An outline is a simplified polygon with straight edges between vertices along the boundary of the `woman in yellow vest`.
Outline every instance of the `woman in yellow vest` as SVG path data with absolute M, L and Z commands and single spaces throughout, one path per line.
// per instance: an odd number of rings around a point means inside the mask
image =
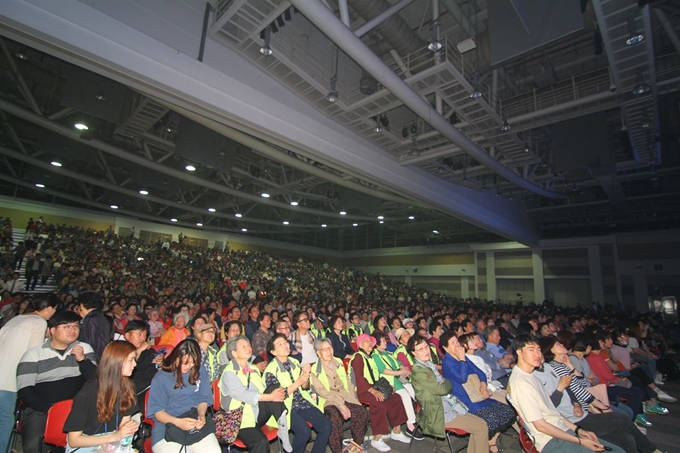
M 401 382 L 406 380 L 410 374 L 410 370 L 397 361 L 386 349 L 387 343 L 387 337 L 383 332 L 375 331 L 372 335 L 376 340 L 376 345 L 371 356 L 375 363 L 380 375 L 386 378 L 394 388 L 395 392 L 402 400 L 407 417 L 407 421 L 405 434 L 410 437 L 415 437 L 416 440 L 422 440 L 423 436 L 419 432 L 414 433 L 416 418 L 416 414 L 414 408 L 415 393 L 411 384 L 407 382 Z
M 231 411 L 243 406 L 243 414 L 237 438 L 243 442 L 251 453 L 268 453 L 270 448 L 269 441 L 259 428 L 266 424 L 273 415 L 278 424 L 278 436 L 285 451 L 293 451 L 289 440 L 287 418 L 288 412 L 284 402 L 285 391 L 279 386 L 267 388 L 258 369 L 250 365 L 249 361 L 252 354 L 252 348 L 247 337 L 239 335 L 229 340 L 226 345 L 226 350 L 230 359 L 225 368 L 220 381 L 221 406 L 224 410 Z
M 316 406 L 309 392 L 304 387 L 309 387 L 311 364 L 306 364 L 302 367 L 297 360 L 289 357 L 290 351 L 290 344 L 285 335 L 276 333 L 269 341 L 266 349 L 275 357 L 266 367 L 264 375 L 267 387 L 273 386 L 282 387 L 285 395 L 284 402 L 288 411 L 288 425 L 295 434 L 292 447 L 292 453 L 303 453 L 306 445 L 311 436 L 311 430 L 307 422 L 311 423 L 317 434 L 311 453 L 324 453 L 331 433 L 331 423 Z
M 333 453 L 341 453 L 343 448 L 343 424 L 344 420 L 350 419 L 350 427 L 353 439 L 358 444 L 362 444 L 369 424 L 369 417 L 367 412 L 361 405 L 357 398 L 354 380 L 352 375 L 348 376 L 340 359 L 334 357 L 332 342 L 327 338 L 317 340 L 315 345 L 319 359 L 311 368 L 311 376 L 312 388 L 318 395 L 317 408 L 322 409 L 331 422 L 332 428 L 329 440 L 329 447 Z
M 411 370 L 413 366 L 413 360 L 411 356 L 408 352 L 406 348 L 408 341 L 414 334 L 414 329 L 410 328 L 407 329 L 403 328 L 399 328 L 395 333 L 395 335 L 399 344 L 393 355 L 401 364 L 409 370 Z
M 357 395 L 360 401 L 369 405 L 369 411 L 373 435 L 370 445 L 383 453 L 392 449 L 386 444 L 382 437 L 410 444 L 410 438 L 402 433 L 400 426 L 408 420 L 400 397 L 394 393 L 386 399 L 385 394 L 373 387 L 374 383 L 380 378 L 377 368 L 371 356 L 372 351 L 376 343 L 375 337 L 363 333 L 357 338 L 358 351 L 351 360 L 350 364 L 356 380 L 357 390 Z M 392 428 L 391 433 L 389 428 L 390 424 Z

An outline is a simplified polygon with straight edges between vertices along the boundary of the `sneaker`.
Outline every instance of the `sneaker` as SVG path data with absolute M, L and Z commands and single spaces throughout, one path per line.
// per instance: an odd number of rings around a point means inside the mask
M 647 429 L 639 425 L 635 424 L 633 425 L 644 435 L 648 434 L 647 433 Z
M 657 371 L 654 381 L 656 385 L 664 385 L 665 383 L 663 377 L 663 375 Z
M 655 402 L 654 404 L 650 404 L 644 403 L 643 405 L 643 409 L 644 413 L 649 414 L 651 413 L 661 415 L 666 415 L 669 413 L 668 409 L 662 407 L 659 403 Z
M 645 427 L 651 427 L 652 423 L 648 421 L 646 415 L 642 414 L 638 414 L 635 420 L 635 424 Z
M 391 447 L 384 442 L 383 437 L 385 436 L 381 436 L 380 440 L 371 439 L 370 444 L 372 447 L 382 452 L 386 452 L 391 450 Z
M 665 392 L 661 390 L 657 390 L 657 398 L 661 401 L 668 403 L 673 403 L 677 402 L 677 399 L 669 395 Z
M 424 437 L 419 427 L 417 428 L 416 428 L 415 432 L 407 427 L 403 430 L 403 433 L 407 436 L 419 441 L 424 439 Z
M 390 434 L 390 438 L 397 441 L 408 444 L 411 442 L 410 438 L 406 436 L 403 432 L 395 433 L 393 430 Z

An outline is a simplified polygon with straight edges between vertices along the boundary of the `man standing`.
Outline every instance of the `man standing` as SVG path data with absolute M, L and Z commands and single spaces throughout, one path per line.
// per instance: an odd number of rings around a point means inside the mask
M 90 345 L 77 341 L 80 328 L 80 318 L 75 312 L 63 311 L 53 315 L 47 324 L 52 338 L 43 344 L 28 350 L 23 356 L 17 367 L 17 379 L 18 397 L 26 405 L 21 417 L 23 450 L 26 453 L 38 453 L 41 437 L 44 433 L 48 409 L 54 404 L 60 401 L 71 399 L 80 391 L 85 382 L 95 377 L 96 373 L 95 355 Z
M 43 344 L 48 321 L 56 311 L 56 307 L 60 304 L 60 300 L 53 294 L 42 294 L 35 297 L 25 314 L 19 315 L 11 319 L 0 331 L 0 356 L 2 360 L 2 373 L 0 373 L 0 451 L 4 452 L 10 437 L 14 418 L 13 411 L 15 406 L 17 391 L 16 369 L 19 362 L 24 354 L 30 349 Z
M 311 321 L 307 312 L 300 311 L 295 314 L 297 329 L 291 333 L 291 337 L 290 339 L 297 351 L 300 351 L 302 356 L 301 365 L 315 363 L 318 359 L 314 345 L 316 338 L 310 330 L 311 326 Z
M 541 365 L 542 359 L 541 349 L 535 338 L 528 334 L 522 334 L 515 337 L 513 341 L 513 346 L 518 356 L 518 362 L 512 372 L 508 387 L 508 395 L 523 421 L 527 430 L 534 440 L 534 444 L 537 450 L 542 453 L 572 452 L 577 453 L 588 453 L 592 451 L 603 451 L 607 445 L 615 453 L 624 453 L 621 448 L 598 439 L 594 433 L 585 430 L 566 419 L 558 412 L 541 383 L 533 374 L 534 369 Z
M 98 293 L 92 292 L 85 292 L 78 298 L 79 306 L 79 312 L 82 317 L 81 327 L 78 339 L 82 342 L 89 344 L 93 349 L 95 353 L 95 360 L 99 361 L 105 347 L 113 338 L 113 327 L 112 323 L 103 313 L 103 299 Z

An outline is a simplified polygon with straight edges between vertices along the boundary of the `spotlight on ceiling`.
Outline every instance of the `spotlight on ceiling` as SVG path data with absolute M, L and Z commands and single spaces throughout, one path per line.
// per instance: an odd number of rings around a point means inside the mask
M 173 223 L 179 221 L 175 218 L 171 218 L 170 221 L 173 222 Z
M 106 101 L 106 97 L 104 93 L 100 91 L 94 96 L 96 100 L 101 101 Z
M 244 216 L 240 213 L 235 213 L 234 215 L 236 216 L 234 217 L 241 218 Z
M 525 145 L 524 150 L 525 154 L 526 153 L 530 152 L 530 149 L 528 145 Z
M 61 163 L 57 161 L 52 161 L 51 164 L 52 165 L 56 167 L 62 167 L 62 163 Z
M 479 88 L 479 73 L 475 71 L 474 78 L 474 83 L 472 91 L 469 96 L 469 97 L 473 99 L 477 99 L 483 96 L 483 95 Z
M 628 46 L 633 46 L 639 44 L 645 40 L 644 35 L 637 30 L 635 24 L 635 17 L 631 15 L 628 19 L 629 36 L 624 43 Z
M 507 120 L 505 120 L 502 125 L 500 129 L 504 132 L 508 131 L 512 128 L 511 127 Z
M 322 229 L 323 228 L 326 228 L 327 226 L 327 224 L 321 224 Z
M 45 185 L 40 183 L 36 183 L 35 186 L 35 187 L 40 188 L 45 188 Z
M 284 224 L 282 225 L 289 225 L 289 223 L 290 222 L 286 221 L 281 222 Z
M 415 218 L 415 216 L 411 215 L 407 218 L 410 220 L 414 220 Z
M 110 208 L 113 209 L 118 209 L 118 206 L 116 205 L 111 205 Z
M 336 89 L 336 81 L 337 83 L 336 77 L 331 78 L 330 86 L 330 90 L 326 96 L 326 100 L 331 103 L 335 103 L 338 99 L 339 95 Z
M 348 213 L 345 211 L 340 211 L 339 214 L 340 215 L 344 216 L 345 215 Z
M 266 193 L 261 193 L 261 197 L 266 198 L 270 198 L 270 194 L 269 194 L 265 192 Z
M 268 26 L 264 31 L 264 44 L 260 49 L 260 54 L 266 57 L 272 56 L 273 52 L 270 46 L 270 42 L 271 30 Z
M 352 225 L 353 227 L 357 227 L 358 225 L 358 223 L 353 223 Z
M 437 230 L 433 230 L 432 233 L 435 234 L 439 234 L 439 231 Z
M 186 170 L 191 172 L 196 171 L 196 167 L 190 164 L 186 165 L 185 168 Z
M 198 223 L 197 221 L 196 226 L 201 227 L 203 226 L 203 224 L 199 222 Z
M 379 223 L 380 224 L 384 224 L 384 220 L 380 220 Z
M 439 29 L 440 23 L 439 19 L 435 19 L 432 24 L 432 32 L 431 41 L 428 45 L 428 51 L 435 53 L 442 49 L 442 44 L 439 38 Z
M 297 201 L 291 201 L 290 204 L 292 206 L 298 206 L 299 204 L 299 202 Z
M 373 129 L 374 132 L 377 133 L 381 133 L 383 129 L 382 128 L 381 121 L 381 117 L 379 114 L 376 118 L 375 116 L 375 125 Z
M 142 195 L 147 195 L 150 193 L 146 190 L 141 190 L 138 192 Z
M 86 124 L 82 123 L 78 122 L 80 123 L 75 123 L 74 126 L 77 129 L 82 131 L 90 129 L 89 128 Z
M 242 232 L 246 232 L 249 231 L 245 228 L 242 228 L 241 230 Z
M 643 72 L 641 68 L 637 74 L 637 82 L 632 91 L 633 95 L 642 95 L 648 93 L 651 89 L 649 83 L 645 82 L 643 78 Z
M 18 58 L 22 60 L 28 60 L 28 56 L 26 53 L 22 52 L 16 52 L 15 55 Z
M 216 212 L 216 209 L 211 207 L 212 208 L 208 208 L 208 211 L 213 213 Z
M 383 220 L 384 218 L 384 216 L 380 215 L 378 216 L 377 217 L 378 220 Z

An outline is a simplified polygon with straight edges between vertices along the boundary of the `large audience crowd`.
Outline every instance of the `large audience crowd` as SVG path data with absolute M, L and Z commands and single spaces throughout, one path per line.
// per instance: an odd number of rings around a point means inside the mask
M 374 275 L 306 258 L 276 257 L 262 253 L 199 248 L 180 242 L 145 243 L 112 232 L 45 223 L 41 217 L 28 223 L 21 243 L 13 244 L 11 219 L 0 219 L 0 359 L 0 451 L 5 451 L 15 424 L 14 406 L 20 401 L 22 448 L 25 453 L 39 453 L 48 411 L 63 400 L 73 405 L 63 427 L 69 452 L 128 452 L 133 444 L 143 449 L 147 424 L 152 426 L 149 442 L 154 453 L 176 452 L 185 445 L 190 452 L 221 452 L 221 444 L 237 441 L 254 453 L 266 453 L 277 436 L 283 451 L 302 453 L 315 430 L 312 453 L 340 453 L 348 446 L 389 451 L 391 442 L 416 443 L 426 436 L 445 437 L 445 430 L 456 429 L 469 434 L 468 452 L 496 452 L 499 433 L 526 428 L 539 452 L 574 451 L 659 452 L 646 435 L 654 417 L 669 414 L 665 405 L 677 401 L 661 389 L 665 381 L 660 359 L 673 357 L 672 337 L 660 319 L 651 315 L 633 315 L 597 305 L 564 309 L 551 302 L 527 305 L 454 298 Z M 348 421 L 352 439 L 343 439 L 343 422 Z M 57 286 L 55 291 L 40 291 L 47 284 Z

